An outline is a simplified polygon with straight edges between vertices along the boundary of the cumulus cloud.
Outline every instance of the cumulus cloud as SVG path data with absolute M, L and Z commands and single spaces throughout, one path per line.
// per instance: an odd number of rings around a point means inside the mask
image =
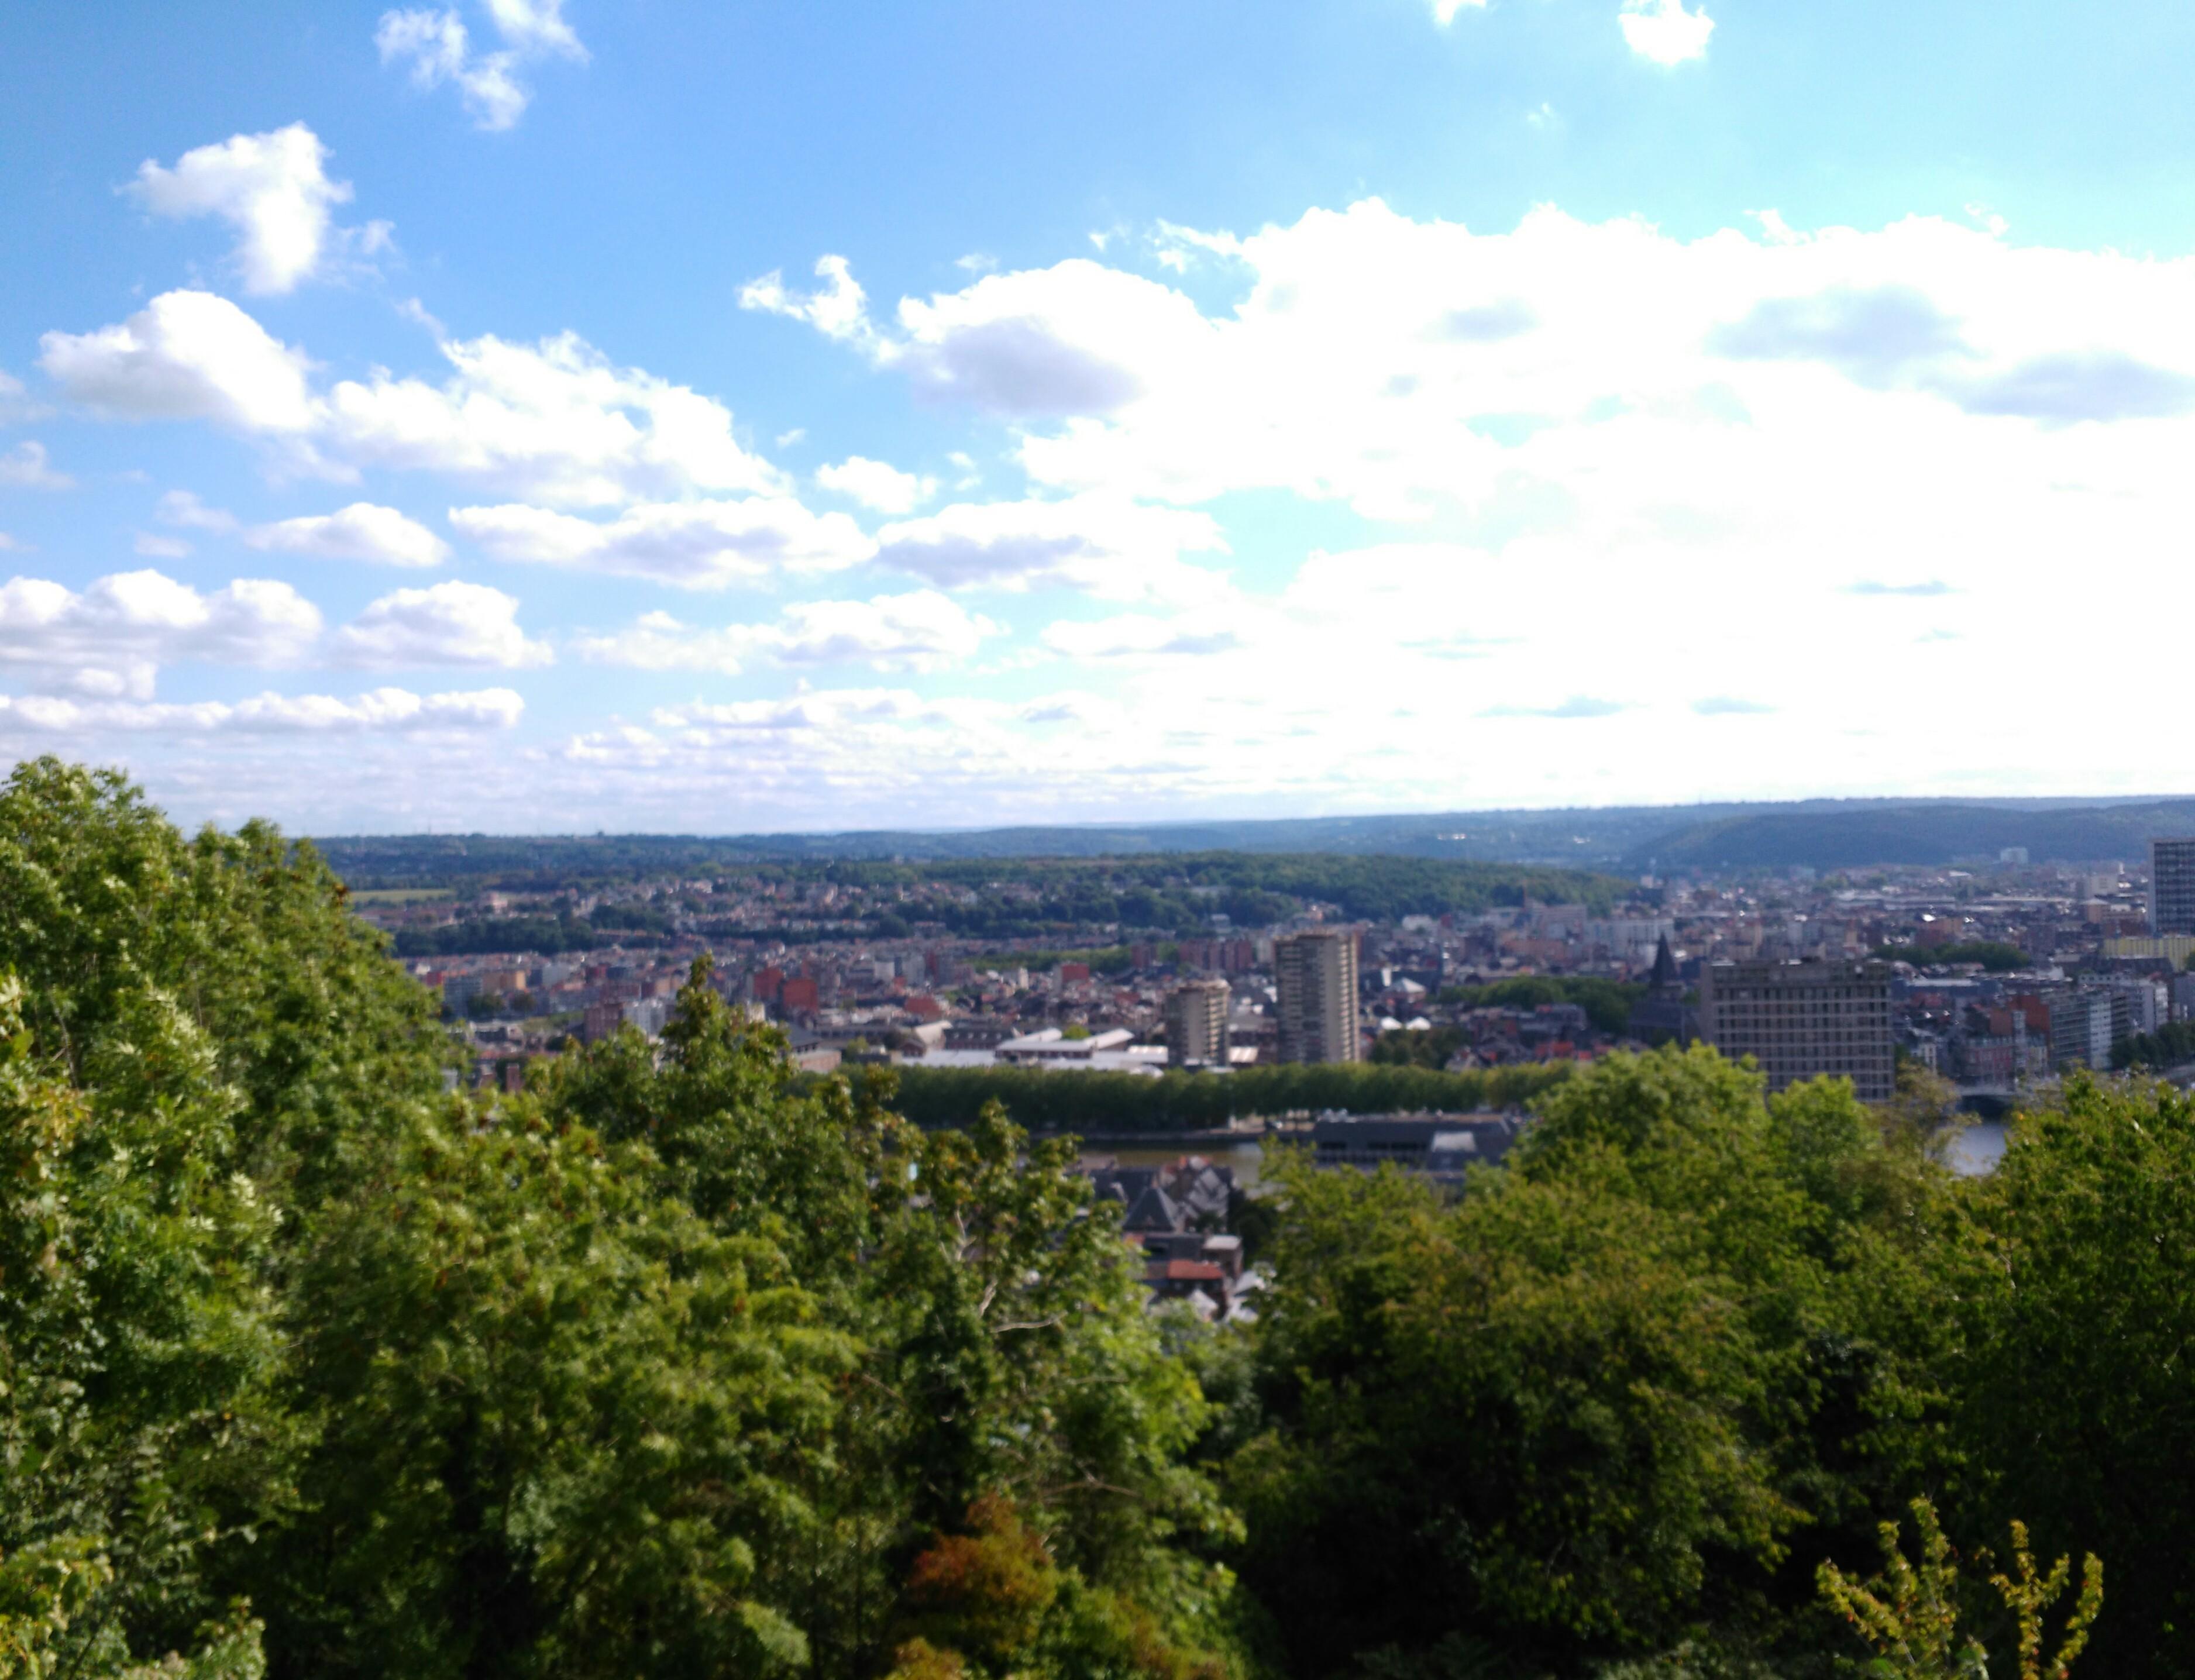
M 867 317 L 866 293 L 852 276 L 850 265 L 843 256 L 827 255 L 819 259 L 813 272 L 826 284 L 812 293 L 799 294 L 787 289 L 779 271 L 746 284 L 738 296 L 742 309 L 775 314 L 806 322 L 832 339 L 863 343 L 873 342 L 875 331 Z
M 167 704 L 127 701 L 84 701 L 53 696 L 0 696 L 0 726 L 45 734 L 85 734 L 99 732 L 261 734 L 473 732 L 513 728 L 523 714 L 523 699 L 505 688 L 422 696 L 400 688 L 380 688 L 347 699 L 326 695 L 282 695 L 271 691 L 243 701 Z
M 161 295 L 126 321 L 79 335 L 50 331 L 41 338 L 40 366 L 66 397 L 109 417 L 132 419 L 209 419 L 244 431 L 281 435 L 308 433 L 321 423 L 323 411 L 309 388 L 307 358 L 276 340 L 233 302 L 201 291 L 176 291 Z
M 706 670 L 734 674 L 759 658 L 787 665 L 859 664 L 880 670 L 933 671 L 948 669 L 974 656 L 985 636 L 998 634 L 1000 627 L 942 595 L 927 590 L 862 600 L 809 601 L 787 607 L 778 623 L 736 624 L 714 629 L 691 628 L 663 612 L 645 614 L 626 630 L 610 636 L 582 638 L 574 645 L 581 658 L 593 663 L 652 670 Z
M 381 371 L 315 390 L 305 353 L 279 342 L 232 302 L 200 291 L 164 293 L 125 322 L 82 334 L 46 333 L 39 364 L 66 397 L 106 417 L 130 419 L 205 419 L 271 441 L 299 467 L 351 477 L 366 466 L 433 471 L 478 480 L 556 505 L 608 506 L 652 495 L 781 490 L 783 476 L 736 441 L 730 414 L 720 403 L 640 370 L 619 367 L 569 332 L 528 345 L 485 337 L 438 346 L 452 371 L 439 383 Z
M 256 526 L 244 538 L 253 548 L 326 559 L 367 561 L 414 567 L 438 566 L 447 555 L 447 544 L 432 531 L 390 508 L 360 501 L 329 515 L 298 517 Z
M 788 291 L 777 273 L 751 283 L 740 293 L 741 306 L 807 321 L 830 337 L 859 346 L 878 364 L 902 371 L 924 396 L 965 402 L 985 411 L 1014 417 L 1103 413 L 1127 406 L 1147 388 L 1141 364 L 1169 354 L 1199 360 L 1209 337 L 1194 304 L 1167 287 L 1085 259 L 1072 259 L 1046 271 L 988 275 L 964 291 L 901 302 L 896 332 L 881 332 L 868 318 L 866 298 L 844 258 L 831 255 L 816 265 L 826 286 L 805 296 Z
M 0 587 L 0 666 L 43 693 L 147 700 L 160 666 L 187 660 L 262 667 L 296 665 L 310 651 L 323 625 L 318 609 L 285 583 L 239 579 L 216 591 L 205 594 L 151 569 L 102 577 L 79 592 L 49 579 L 14 577 Z
M 268 133 L 239 135 L 185 152 L 171 170 L 149 158 L 141 164 L 130 190 L 151 214 L 172 219 L 213 215 L 228 222 L 238 233 L 234 259 L 247 291 L 256 294 L 285 293 L 320 270 L 331 245 L 331 208 L 352 198 L 351 185 L 330 180 L 326 172 L 326 148 L 308 126 L 298 123 Z M 388 240 L 387 223 L 351 231 L 342 241 L 362 251 L 378 248 Z
M 847 497 L 879 513 L 907 515 L 936 493 L 936 480 L 898 470 L 887 463 L 856 455 L 834 465 L 827 465 L 816 470 L 816 480 L 822 487 Z
M 1688 12 L 1682 0 L 1623 0 L 1618 20 L 1626 43 L 1637 55 L 1666 66 L 1703 57 L 1715 25 L 1702 6 Z
M 462 666 L 516 669 L 550 664 L 552 656 L 546 645 L 527 639 L 516 623 L 517 599 L 493 588 L 454 581 L 421 589 L 399 590 L 374 601 L 333 637 L 332 652 L 339 663 L 383 669 L 431 666 Z
M 948 589 L 987 588 L 1017 591 L 1050 585 L 1071 588 L 1107 599 L 1160 598 L 1180 602 L 1210 597 L 1219 586 L 1217 574 L 1183 561 L 1184 552 L 1224 553 L 1226 543 L 1218 523 L 1207 514 L 1092 496 L 1062 499 L 949 505 L 931 516 L 886 525 L 879 534 L 878 560 Z
M 814 572 L 839 569 L 869 559 L 876 546 L 846 515 L 816 514 L 789 498 L 757 497 L 742 499 L 645 504 L 627 509 L 614 521 L 593 521 L 525 504 L 456 508 L 448 515 L 452 526 L 490 558 L 637 577 L 694 590 L 718 589 L 784 572 Z
M 1489 0 L 1432 0 L 1432 11 L 1436 22 L 1443 26 L 1451 23 L 1459 12 L 1467 8 L 1483 10 Z
M 2195 389 L 2195 343 L 2181 301 L 2195 265 L 2014 245 L 1998 231 L 1916 216 L 1881 229 L 1799 234 L 1770 216 L 1757 239 L 1734 230 L 1683 241 L 1633 219 L 1589 224 L 1543 208 L 1505 233 L 1406 218 L 1369 199 L 1242 238 L 1208 234 L 1244 277 L 1238 302 L 1207 314 L 1183 291 L 1081 260 L 988 278 L 957 293 L 901 305 L 902 327 L 862 342 L 863 354 L 921 384 L 1016 415 L 1020 462 L 1042 489 L 1191 505 L 1236 492 L 1280 490 L 1389 521 L 1445 520 L 1453 533 L 1498 544 L 1521 530 L 1583 521 L 1610 535 L 1709 509 L 1725 530 L 1771 525 L 1834 477 L 1869 491 L 1833 498 L 1839 519 L 1902 498 L 1950 454 L 1983 472 L 1982 453 L 2042 447 L 2003 430 L 2015 420 L 2055 430 L 2176 421 Z M 2068 444 L 2083 476 L 2138 476 L 2134 460 Z M 1988 443 L 1962 417 L 1992 423 Z
M 487 0 L 487 11 L 504 44 L 499 50 L 478 51 L 458 10 L 421 9 L 388 11 L 380 19 L 374 38 L 383 66 L 405 66 L 414 87 L 424 91 L 454 84 L 477 127 L 492 132 L 514 127 L 532 100 L 532 89 L 518 73 L 527 65 L 555 56 L 585 64 L 590 55 L 562 14 L 562 0 Z
M 74 486 L 73 478 L 52 468 L 49 453 L 44 445 L 34 440 L 27 440 L 0 457 L 0 486 L 49 490 L 65 490 Z

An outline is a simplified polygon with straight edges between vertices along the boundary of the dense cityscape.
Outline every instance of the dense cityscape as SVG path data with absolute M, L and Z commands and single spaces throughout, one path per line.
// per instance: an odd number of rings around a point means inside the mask
M 655 1036 L 696 955 L 707 954 L 716 988 L 786 1031 L 790 1056 L 819 1071 L 850 1056 L 930 1068 L 1006 1065 L 1144 1073 L 1290 1062 L 1389 1061 L 1457 1071 L 1593 1060 L 1619 1049 L 1701 1039 L 1760 1060 L 1777 1085 L 1828 1071 L 1853 1077 L 1869 1101 L 1889 1096 L 1894 1062 L 1907 1060 L 1956 1084 L 1973 1110 L 1990 1114 L 2066 1069 L 2188 1062 L 2161 1031 L 2195 1014 L 2195 906 L 2182 874 L 2195 843 L 2163 841 L 2148 858 L 2057 866 L 2011 856 L 1971 866 L 1575 882 L 1576 900 L 1356 921 L 1341 905 L 1298 898 L 1272 919 L 1245 926 L 1214 908 L 1193 934 L 1118 920 L 1045 923 L 1046 941 L 954 937 L 942 912 L 1035 906 L 1040 891 L 1016 876 L 867 885 L 823 868 L 633 882 L 583 892 L 423 889 L 364 897 L 359 912 L 405 949 L 462 945 L 469 955 L 400 958 L 481 1052 L 476 1077 L 518 1078 L 514 1065 L 630 1024 Z M 1773 985 L 1859 989 L 1870 1005 L 1830 1041 L 1795 1016 L 1789 1042 L 1765 1036 L 1754 992 Z M 1222 893 L 1177 875 L 1161 889 L 1209 903 Z M 546 956 L 526 942 L 544 929 L 585 942 Z M 1076 872 L 1102 881 L 1102 859 Z

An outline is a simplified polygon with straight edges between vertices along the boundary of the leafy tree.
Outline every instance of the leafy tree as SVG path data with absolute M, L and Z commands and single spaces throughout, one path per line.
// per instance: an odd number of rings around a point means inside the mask
M 1978 964 L 1992 974 L 2014 972 L 2030 966 L 2030 958 L 2019 947 L 2002 941 L 1969 941 L 1934 946 L 1914 945 L 1887 945 L 1877 947 L 1874 954 L 1882 959 L 1910 962 L 1920 966 L 1946 966 L 1967 964 Z
M 2095 1631 L 2095 1665 L 2110 1672 L 2180 1673 L 2195 1669 L 2195 1589 L 2178 1561 L 2195 1543 L 2195 1501 L 2181 1496 L 2184 1467 L 2195 1455 L 2195 1400 L 2183 1379 L 2185 1330 L 2195 1310 L 2195 1102 L 2163 1085 L 2105 1085 L 2084 1075 L 2068 1079 L 2058 1106 L 2017 1119 L 2002 1165 L 1967 1191 L 1966 1240 L 1946 1258 L 1944 1299 L 1957 1305 L 1962 1338 L 1945 1375 L 1958 1400 L 1956 1432 L 1979 1483 L 1972 1507 L 1999 1526 L 2019 1513 L 2056 1546 L 2078 1539 L 2113 1561 L 2113 1614 Z
M 1818 1578 L 1823 1597 L 1878 1655 L 1871 1670 L 1898 1680 L 1986 1680 L 1988 1653 L 1978 1638 L 1960 1630 L 1962 1588 L 1956 1553 L 1942 1531 L 1932 1501 L 1923 1497 L 1912 1501 L 1920 1555 L 1916 1562 L 1904 1557 L 1896 1522 L 1884 1522 L 1879 1531 L 1887 1568 L 1880 1578 L 1864 1585 L 1852 1581 L 1831 1562 L 1821 1564 Z M 2102 1564 L 2092 1553 L 2085 1559 L 2079 1596 L 2051 1657 L 2043 1658 L 2047 1614 L 2069 1585 L 2070 1558 L 2061 1556 L 2045 1575 L 2036 1571 L 2025 1524 L 2012 1522 L 2014 1574 L 1994 1573 L 1989 1581 L 2014 1619 L 2021 1680 L 2066 1680 L 2072 1663 L 2085 1648 L 2103 1602 Z
M 309 846 L 288 843 L 272 826 L 251 822 L 233 835 L 208 829 L 187 842 L 117 773 L 82 769 L 47 757 L 18 766 L 0 793 L 0 964 L 23 981 L 25 1022 L 43 1050 L 80 1073 L 104 1033 L 141 999 L 157 992 L 205 1035 L 221 1080 L 236 1087 L 244 1104 L 234 1118 L 234 1163 L 277 1194 L 313 1198 L 342 1177 L 344 1159 L 383 1131 L 395 1105 L 438 1091 L 448 1050 L 426 992 L 383 957 L 381 936 L 349 914 L 346 889 Z
M 492 1675 L 770 1674 L 802 1666 L 807 1643 L 788 1607 L 809 1524 L 798 1492 L 823 1474 L 835 1379 L 854 1357 L 767 1240 L 720 1234 L 664 1188 L 656 1161 L 643 1147 L 608 1145 L 583 1127 L 551 1125 L 522 1099 L 489 1127 L 460 1102 L 419 1122 L 400 1149 L 318 1217 L 293 1297 L 298 1402 L 316 1422 L 316 1442 L 300 1475 L 302 1509 L 267 1606 L 273 1641 L 288 1661 L 325 1674 Z
M 239 1099 L 218 1080 L 205 1038 L 159 998 L 123 1002 L 85 1053 L 85 1084 L 80 1086 L 60 1060 L 38 1055 L 20 983 L 0 980 L 0 1610 L 23 1673 L 113 1672 L 133 1648 L 187 1646 L 199 1625 L 228 1615 L 223 1598 L 207 1579 L 205 1539 L 245 1530 L 279 1510 L 285 1427 L 268 1401 L 279 1344 L 247 1262 L 267 1249 L 274 1223 L 250 1186 L 222 1171 Z
M 1941 1176 L 1920 1151 L 1893 1149 L 1846 1084 L 1823 1082 L 1764 1102 L 1758 1077 L 1702 1050 L 1612 1059 L 1551 1090 L 1512 1163 L 1450 1205 L 1401 1176 L 1331 1175 L 1284 1163 L 1284 1199 L 1259 1350 L 1270 1428 L 1236 1456 L 1231 1484 L 1249 1528 L 1243 1569 L 1306 1675 L 1337 1671 L 1357 1652 L 1391 1647 L 1400 1661 L 1436 1661 L 1452 1639 L 1489 1641 L 1512 1656 L 1567 1667 L 1594 1656 L 1665 1648 L 1703 1617 L 1773 1630 L 1806 1613 L 1813 1561 L 1939 1457 L 1939 1407 L 1927 1381 L 1943 1332 L 1925 1286 L 1924 1240 Z

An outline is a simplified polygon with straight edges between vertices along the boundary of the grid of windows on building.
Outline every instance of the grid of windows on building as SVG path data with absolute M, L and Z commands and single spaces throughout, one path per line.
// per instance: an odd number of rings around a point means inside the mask
M 1177 1066 L 1225 1066 L 1230 1059 L 1230 991 L 1224 980 L 1190 981 L 1175 988 L 1166 999 L 1165 1019 L 1169 1063 Z
M 1275 941 L 1279 1060 L 1290 1062 L 1355 1062 L 1361 1059 L 1357 1010 L 1358 970 L 1356 933 L 1312 931 L 1282 936 Z
M 2195 934 L 2195 837 L 2153 839 L 2151 843 L 2152 876 L 2150 902 L 2152 931 L 2155 936 Z
M 1894 1050 L 1888 968 L 1881 963 L 1811 959 L 1799 962 L 1764 960 L 1714 963 L 1702 975 L 1701 1010 L 1703 1037 L 1729 1057 L 1753 1056 L 1773 1091 L 1823 1074 L 1849 1078 L 1863 1101 L 1887 1101 L 1894 1088 Z

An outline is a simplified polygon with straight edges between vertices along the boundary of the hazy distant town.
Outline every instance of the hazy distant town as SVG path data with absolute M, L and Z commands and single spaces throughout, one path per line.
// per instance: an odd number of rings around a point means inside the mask
M 658 1035 L 697 955 L 726 998 L 785 1029 L 792 1057 L 817 1071 L 863 1060 L 924 1068 L 1018 1067 L 1141 1073 L 1361 1060 L 1460 1071 L 1593 1061 L 1622 1048 L 1702 1039 L 1758 1060 L 1777 1085 L 1825 1071 L 1852 1076 L 1864 1098 L 1887 1098 L 1901 1062 L 1940 1075 L 1985 1114 L 2068 1068 L 2195 1062 L 2175 1027 L 2195 1015 L 2195 890 L 2180 877 L 2195 843 L 2162 841 L 2151 856 L 2073 864 L 2031 862 L 2019 849 L 1970 866 L 1730 872 L 1633 878 L 1540 871 L 1520 885 L 1486 866 L 1426 864 L 1380 889 L 1409 909 L 1353 915 L 1351 894 L 1208 883 L 1209 860 L 877 866 L 786 866 L 530 889 L 472 885 L 359 891 L 356 903 L 475 1049 L 475 1079 L 521 1084 L 527 1061 L 629 1026 Z M 1445 880 L 1501 898 L 1473 909 L 1437 909 Z M 1378 874 L 1381 860 L 1333 866 Z

